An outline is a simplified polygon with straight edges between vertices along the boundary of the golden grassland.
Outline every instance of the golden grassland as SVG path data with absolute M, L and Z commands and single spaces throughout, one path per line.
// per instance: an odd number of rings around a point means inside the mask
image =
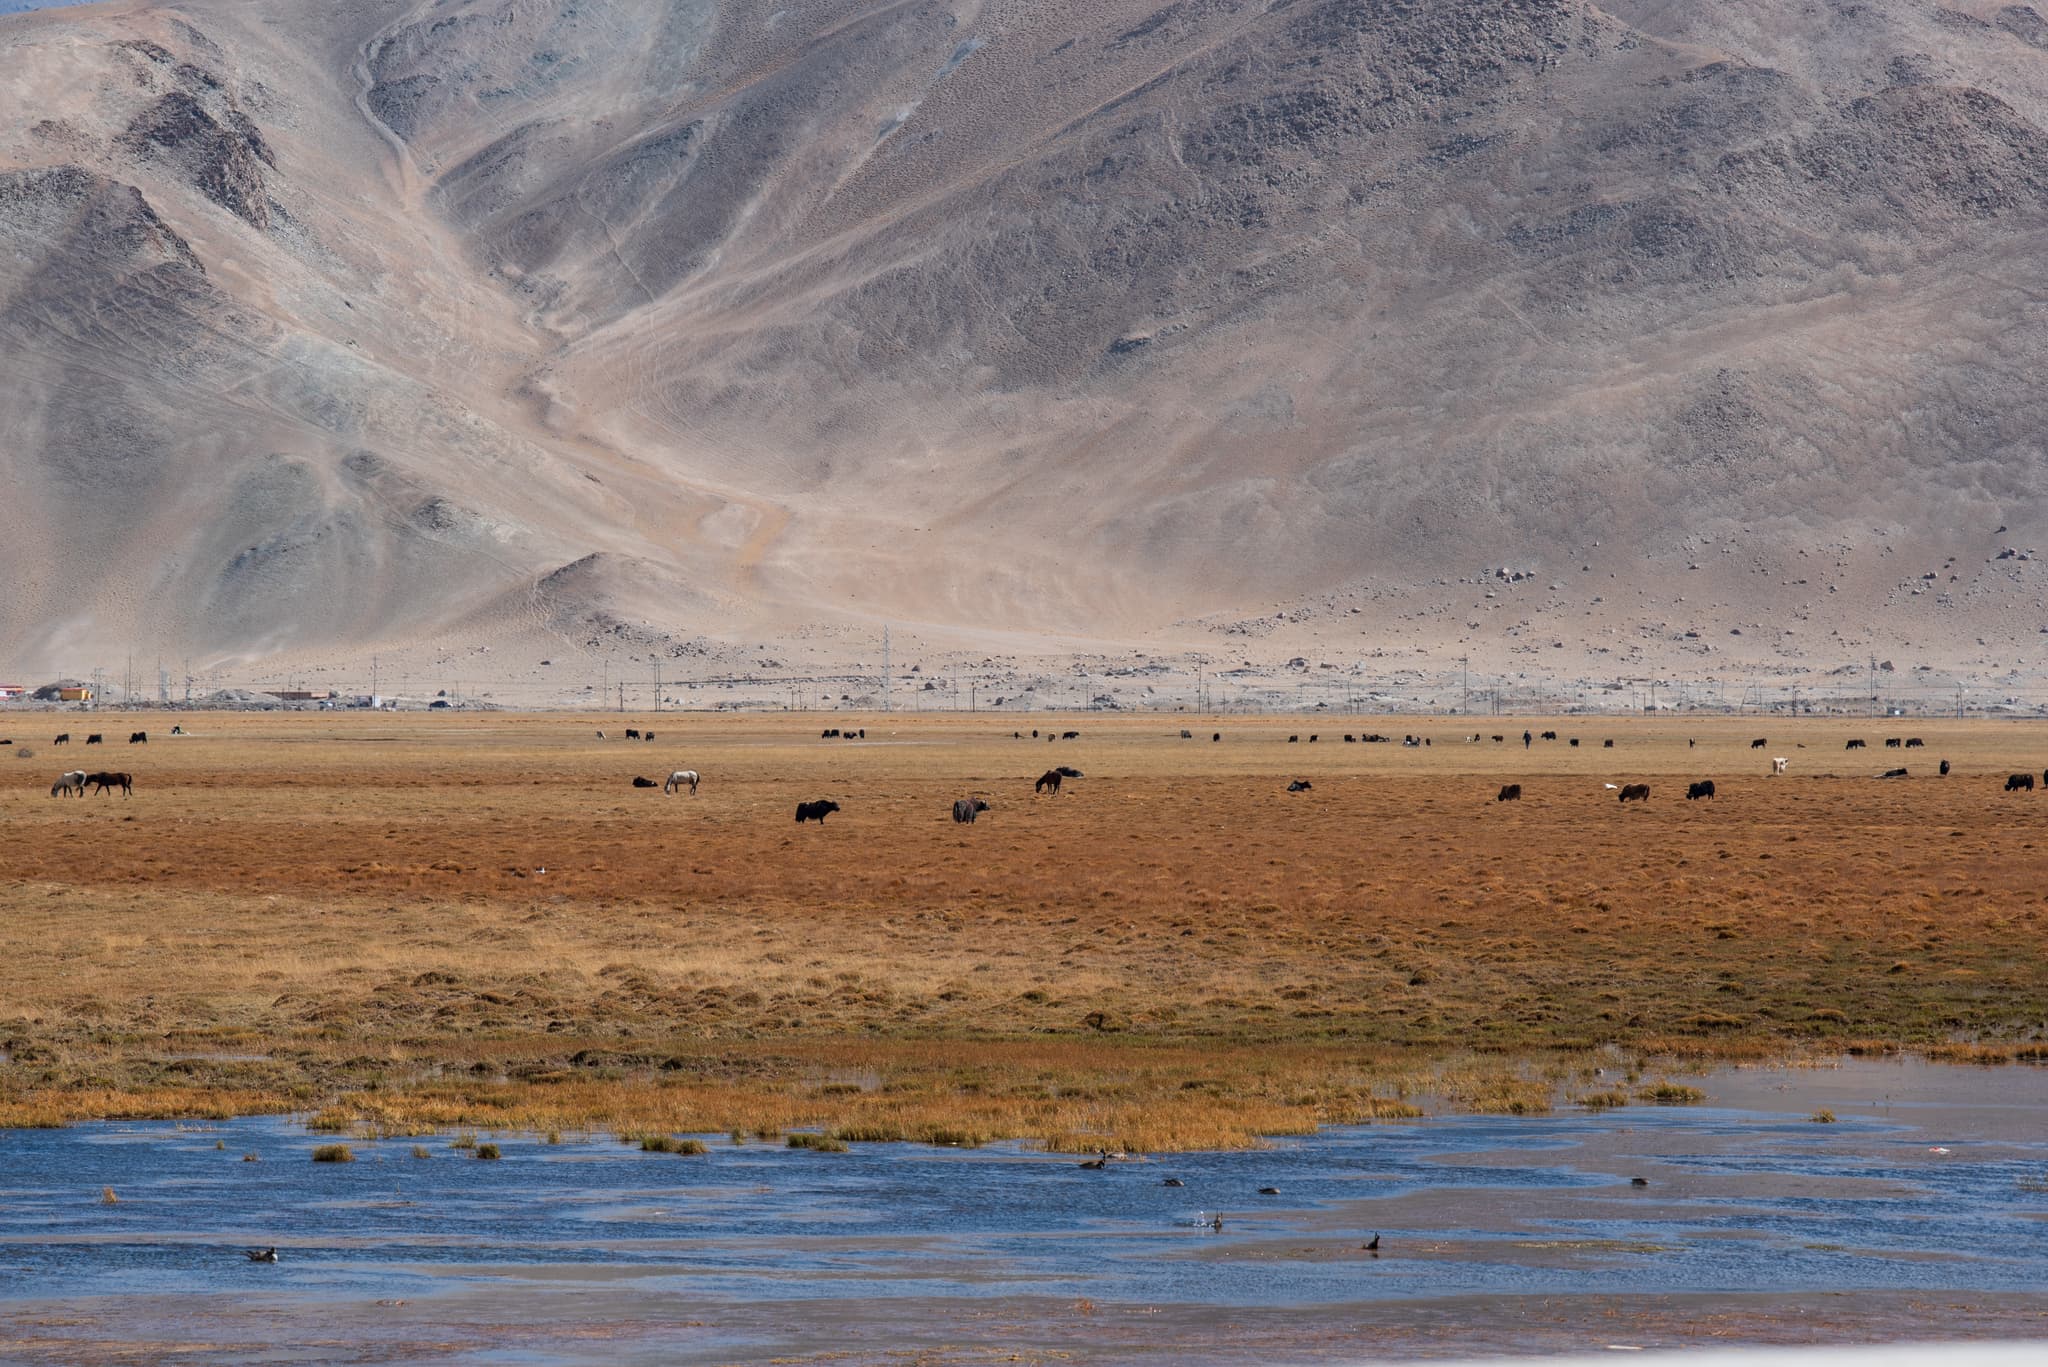
M 447 1127 L 767 1136 L 820 1127 L 841 1138 L 972 1142 L 1022 1135 L 1061 1149 L 1210 1147 L 1434 1106 L 1494 1110 L 1655 1100 L 1654 1084 L 1691 1064 L 1819 1050 L 1912 1048 L 1979 1063 L 2048 1056 L 2047 794 L 2004 794 L 2005 774 L 2048 765 L 2048 728 L 2020 723 L 1594 719 L 1478 724 L 1511 740 L 1467 745 L 1468 720 L 860 717 L 867 741 L 820 740 L 842 717 L 649 716 L 654 743 L 616 740 L 629 717 L 194 714 L 174 740 L 166 716 L 11 716 L 1 724 L 0 945 L 0 1124 L 294 1110 L 331 1129 L 401 1133 Z M 50 781 L 66 767 L 129 769 L 135 797 L 48 798 Z M 696 797 L 628 786 L 687 766 L 705 774 Z M 1344 730 L 1428 734 L 1427 749 L 1342 743 Z M 1055 762 L 1084 770 L 1058 797 L 1034 795 L 1032 781 Z M 794 804 L 817 797 L 842 804 L 825 826 L 794 825 Z M 994 806 L 972 827 L 950 821 L 951 800 L 977 794 Z M 1650 802 L 1621 806 L 1604 782 L 1650 782 Z M 108 747 L 48 746 L 63 729 L 109 735 Z M 1013 740 L 1033 726 L 1081 730 L 1076 741 Z M 1522 747 L 1522 727 L 1584 738 Z M 1718 783 L 1713 801 L 1684 801 L 1687 780 Z M 1887 752 L 1882 737 L 1907 733 L 1927 748 Z M 1790 775 L 1768 779 L 1769 755 L 1791 756 Z M 1524 785 L 1521 803 L 1492 800 L 1506 781 Z

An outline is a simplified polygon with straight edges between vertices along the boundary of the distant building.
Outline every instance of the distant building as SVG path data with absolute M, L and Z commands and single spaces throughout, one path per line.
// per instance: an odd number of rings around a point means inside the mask
M 317 701 L 329 699 L 334 696 L 330 690 L 268 690 L 268 695 L 284 701 Z
M 0 700 L 5 700 L 19 698 L 26 695 L 28 691 L 25 686 L 16 684 L 0 684 Z

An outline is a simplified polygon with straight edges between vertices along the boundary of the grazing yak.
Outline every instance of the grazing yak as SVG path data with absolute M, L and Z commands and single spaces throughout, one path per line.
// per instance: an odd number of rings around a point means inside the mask
M 61 745 L 70 743 L 71 737 L 69 733 L 63 733 L 56 736 L 53 740 L 52 745 Z
M 1187 729 L 1182 729 L 1179 734 L 1179 739 L 1187 740 L 1192 739 L 1192 732 Z
M 1220 732 L 1212 733 L 1212 743 L 1220 742 L 1221 737 Z
M 130 734 L 129 744 L 147 743 L 148 736 L 146 731 L 138 731 Z
M 1603 748 L 1613 748 L 1614 744 L 1613 739 L 1605 739 L 1603 742 Z
M 631 782 L 631 786 L 637 789 L 650 789 L 660 786 L 655 780 L 641 776 L 635 776 Z
M 116 772 L 97 772 L 85 776 L 84 783 L 95 786 L 95 791 L 104 793 L 118 786 L 128 796 L 132 796 L 132 786 L 133 780 L 131 774 Z
M 86 739 L 85 744 L 90 745 L 103 744 L 103 737 L 101 733 L 90 733 Z
M 2009 776 L 2005 785 L 2005 791 L 2009 793 L 2015 791 L 2033 791 L 2035 786 L 2034 776 L 2030 773 L 2016 773 Z
M 1288 736 L 1288 743 L 1298 743 L 1300 738 L 1298 734 Z
M 1286 791 L 1292 793 L 1312 790 L 1312 785 L 1308 780 L 1297 779 L 1290 782 Z
M 1951 762 L 1945 759 L 1940 761 L 1939 770 L 1940 775 L 1944 777 L 1948 776 L 1951 771 Z
M 1569 740 L 1569 746 L 1572 748 L 1578 748 L 1580 745 L 1580 738 L 1574 737 Z
M 700 779 L 698 772 L 693 770 L 680 770 L 671 772 L 663 786 L 664 795 L 669 795 L 686 786 L 692 796 L 696 794 Z
M 1630 801 L 1647 801 L 1650 795 L 1650 785 L 1643 783 L 1623 785 L 1619 792 L 1618 799 L 1619 803 L 1626 803 Z
M 952 820 L 958 824 L 974 824 L 979 814 L 990 809 L 990 804 L 985 800 L 977 798 L 963 798 L 955 801 L 952 806 Z
M 636 728 L 627 728 L 624 734 L 626 739 L 639 739 L 641 732 Z
M 826 728 L 821 731 L 821 738 L 839 738 L 841 733 L 838 728 Z
M 1504 785 L 1499 791 L 1496 798 L 1497 802 L 1519 801 L 1522 797 L 1522 786 L 1518 783 Z
M 1866 748 L 1866 742 L 1862 739 L 1850 739 L 1845 744 L 1845 750 L 1853 750 Z
M 1767 748 L 1767 738 L 1758 738 L 1751 741 L 1750 748 L 1752 749 Z
M 1061 739 L 1070 740 L 1079 738 L 1080 733 L 1078 730 L 1068 730 L 1061 733 Z
M 1903 744 L 1903 738 L 1886 738 L 1884 741 L 1885 748 L 1901 748 Z
M 1924 748 L 1924 739 L 1916 737 L 1910 737 L 1905 740 L 1905 748 Z
M 1710 799 L 1715 796 L 1715 785 L 1712 779 L 1690 783 L 1686 795 L 1688 800 L 1694 800 L 1703 798 Z
M 828 800 L 800 802 L 796 807 L 795 820 L 798 825 L 808 821 L 814 821 L 822 825 L 827 815 L 840 810 L 838 803 Z

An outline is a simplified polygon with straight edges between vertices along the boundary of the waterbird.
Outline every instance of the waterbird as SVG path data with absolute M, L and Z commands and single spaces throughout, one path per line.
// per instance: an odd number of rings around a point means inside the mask
M 1212 1217 L 1210 1224 L 1212 1231 L 1220 1233 L 1224 1226 L 1224 1220 L 1221 1214 L 1219 1213 Z
M 1079 1167 L 1086 1170 L 1100 1170 L 1106 1167 L 1108 1160 L 1108 1155 L 1105 1150 L 1097 1158 L 1079 1163 Z
M 1649 1184 L 1647 1179 L 1640 1176 L 1630 1178 L 1630 1185 L 1633 1187 L 1647 1187 Z
M 1175 1188 L 1184 1187 L 1185 1183 L 1182 1179 L 1170 1177 L 1163 1180 L 1161 1185 L 1165 1187 L 1173 1187 Z
M 278 1263 L 278 1255 L 275 1246 L 261 1249 L 251 1249 L 245 1250 L 246 1256 L 251 1262 L 264 1263 Z
M 1371 1240 L 1362 1246 L 1363 1250 L 1377 1255 L 1380 1248 L 1381 1238 L 1380 1234 L 1376 1233 Z
M 1280 1189 L 1275 1186 L 1267 1186 L 1259 1188 L 1259 1194 L 1264 1195 L 1276 1195 L 1280 1194 Z

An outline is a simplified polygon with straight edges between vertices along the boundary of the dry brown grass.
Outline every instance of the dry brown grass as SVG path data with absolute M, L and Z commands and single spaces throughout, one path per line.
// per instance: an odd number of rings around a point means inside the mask
M 1532 724 L 1586 737 L 1584 747 L 1459 744 L 1468 722 L 1205 721 L 1080 719 L 1078 742 L 1013 741 L 1011 718 L 865 719 L 869 743 L 817 740 L 821 720 L 662 716 L 656 744 L 595 740 L 620 717 L 196 716 L 176 742 L 164 724 L 100 716 L 108 735 L 147 725 L 159 739 L 105 758 L 138 774 L 136 798 L 48 799 L 51 762 L 0 767 L 0 1048 L 0 1122 L 320 1109 L 343 1127 L 834 1134 L 969 1143 L 1018 1134 L 1072 1149 L 1209 1147 L 1436 1104 L 1514 1111 L 1615 1090 L 1584 1077 L 1588 1065 L 1776 1056 L 1800 1047 L 1927 1048 L 1973 1063 L 2039 1055 L 2048 997 L 2042 930 L 2044 799 L 2001 792 L 2004 774 L 2048 763 L 2048 743 L 2016 724 L 1570 721 Z M 627 779 L 683 766 L 706 774 L 697 798 L 631 790 Z M 1843 737 L 1926 735 L 1928 750 L 1843 754 Z M 1341 744 L 1345 729 L 1428 733 L 1430 749 Z M 1086 770 L 1059 798 L 1033 796 L 1031 780 L 1056 761 Z M 793 825 L 794 803 L 820 796 L 843 804 L 825 827 Z M 996 805 L 972 828 L 949 821 L 951 799 L 974 793 Z M 1621 808 L 1602 781 L 1649 781 L 1652 801 Z M 1684 802 L 1685 780 L 1715 777 L 1718 799 Z M 1893 762 L 1916 769 L 1905 783 L 1866 777 Z M 1795 757 L 1788 778 L 1764 778 L 1771 753 Z M 1491 801 L 1504 780 L 1523 783 L 1522 803 Z

